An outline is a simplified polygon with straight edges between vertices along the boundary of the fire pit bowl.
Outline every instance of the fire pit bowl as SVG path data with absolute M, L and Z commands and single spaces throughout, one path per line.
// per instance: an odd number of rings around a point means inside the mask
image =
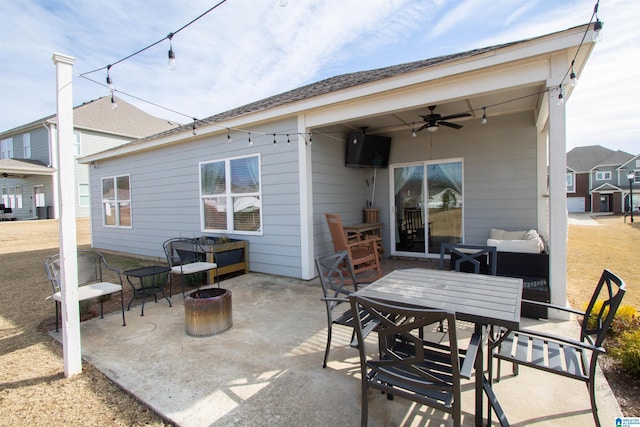
M 227 289 L 216 288 L 199 290 L 188 294 L 185 298 L 185 329 L 187 334 L 191 336 L 202 337 L 219 334 L 229 329 L 232 325 L 232 304 L 231 291 Z

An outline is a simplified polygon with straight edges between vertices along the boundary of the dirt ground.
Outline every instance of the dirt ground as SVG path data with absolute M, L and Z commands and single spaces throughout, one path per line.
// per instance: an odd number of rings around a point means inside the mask
M 65 378 L 61 346 L 46 333 L 54 327 L 54 302 L 45 299 L 51 292 L 51 287 L 46 278 L 43 266 L 44 259 L 58 251 L 58 222 L 53 220 L 0 223 L 0 284 L 2 291 L 0 301 L 0 418 L 0 425 L 23 426 L 74 425 L 91 426 L 160 426 L 171 425 L 110 381 L 89 364 L 83 363 L 83 373 L 72 378 Z M 628 289 L 624 303 L 640 308 L 640 293 L 636 262 L 640 240 L 640 223 L 624 224 L 621 217 L 600 217 L 600 226 L 585 226 L 569 225 L 568 282 L 569 300 L 574 307 L 581 308 L 590 294 L 603 268 L 608 268 L 626 280 Z M 606 373 L 626 416 L 640 416 L 640 389 L 637 384 L 617 371 L 614 363 L 604 363 Z M 123 269 L 151 264 L 147 261 L 106 253 L 107 262 Z M 79 220 L 78 225 L 78 246 L 89 247 L 90 237 L 88 220 Z

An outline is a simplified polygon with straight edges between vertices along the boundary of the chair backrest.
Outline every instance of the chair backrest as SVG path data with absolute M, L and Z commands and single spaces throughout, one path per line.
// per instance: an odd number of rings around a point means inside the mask
M 331 234 L 334 247 L 335 251 L 339 252 L 347 249 L 347 239 L 346 234 L 344 230 L 340 215 L 336 214 L 329 213 L 325 213 L 326 220 Z
M 199 253 L 203 252 L 198 243 L 198 239 L 194 238 L 173 238 L 166 240 L 163 244 L 163 246 L 167 261 L 170 267 L 201 261 Z
M 407 230 L 411 230 L 415 231 L 424 229 L 424 225 L 422 217 L 422 209 L 405 209 L 404 214 L 404 218 Z
M 317 257 L 315 260 L 324 297 L 331 298 L 346 297 L 351 291 L 344 289 L 345 284 L 356 284 L 356 277 L 348 255 L 347 251 L 341 251 L 337 253 L 321 257 Z M 338 302 L 332 302 L 328 305 L 332 308 L 336 306 Z
M 116 270 L 108 266 L 102 254 L 98 252 L 89 250 L 78 250 L 77 255 L 78 285 L 79 286 L 103 281 L 103 268 Z M 55 293 L 60 291 L 61 274 L 60 255 L 56 254 L 45 259 L 45 270 Z
M 600 346 L 606 337 L 608 331 L 617 310 L 620 305 L 626 291 L 626 286 L 623 280 L 610 271 L 605 269 L 600 278 L 590 301 L 585 311 L 585 315 L 582 321 L 581 332 L 581 340 L 586 340 L 596 346 Z
M 458 352 L 455 314 L 444 310 L 421 309 L 383 303 L 353 294 L 349 297 L 353 313 L 365 313 L 355 317 L 355 326 L 358 342 L 365 345 L 359 345 L 361 362 L 378 372 L 384 371 L 385 381 L 400 383 L 405 387 L 414 387 L 428 392 L 432 396 L 441 392 L 450 393 L 460 396 L 460 360 Z M 426 350 L 420 337 L 423 328 L 440 322 L 447 322 L 445 336 L 441 342 L 447 342 L 447 346 L 432 344 Z M 367 351 L 366 342 L 363 338 L 365 329 L 361 318 L 371 318 L 377 325 L 379 358 L 367 360 L 367 355 L 375 354 L 375 351 Z M 439 372 L 438 363 L 425 364 L 423 361 L 437 359 L 451 367 L 451 377 Z
M 444 257 L 448 252 L 451 256 L 451 267 L 457 271 L 480 273 L 484 273 L 493 275 L 497 275 L 497 248 L 493 246 L 463 244 L 441 243 L 439 269 L 444 269 Z M 487 264 L 487 268 L 482 268 L 483 263 Z

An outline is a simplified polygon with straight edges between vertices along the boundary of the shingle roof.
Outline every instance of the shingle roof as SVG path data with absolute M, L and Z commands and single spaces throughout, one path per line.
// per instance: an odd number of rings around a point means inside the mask
M 599 165 L 620 165 L 628 161 L 634 156 L 628 153 L 618 150 L 614 151 L 599 145 L 591 145 L 593 146 L 576 147 L 569 151 L 566 158 L 567 166 L 579 173 L 587 172 Z
M 81 128 L 135 138 L 141 138 L 176 128 L 178 124 L 153 116 L 118 98 L 116 99 L 118 108 L 112 110 L 110 96 L 105 96 L 74 107 L 74 128 Z M 51 115 L 1 133 L 8 135 L 23 132 L 32 127 L 41 126 L 43 122 L 57 123 L 56 115 Z
M 295 102 L 373 82 L 449 62 L 478 55 L 528 41 L 522 40 L 494 46 L 476 49 L 460 53 L 453 54 L 370 70 L 355 72 L 332 77 L 285 92 L 251 103 L 196 121 L 196 126 L 200 126 L 242 116 L 247 114 L 254 113 Z M 143 140 L 152 139 L 185 131 L 191 131 L 193 124 L 189 123 L 158 135 L 154 135 Z

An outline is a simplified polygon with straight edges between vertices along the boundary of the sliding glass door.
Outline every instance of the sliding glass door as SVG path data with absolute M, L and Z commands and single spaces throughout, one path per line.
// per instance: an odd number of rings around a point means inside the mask
M 458 243 L 462 241 L 462 222 L 463 192 L 462 161 L 429 162 L 399 166 L 393 166 L 392 176 L 394 193 L 392 212 L 395 213 L 393 226 L 395 243 L 392 254 L 418 256 L 427 256 L 431 254 L 439 254 L 441 243 L 448 242 Z

